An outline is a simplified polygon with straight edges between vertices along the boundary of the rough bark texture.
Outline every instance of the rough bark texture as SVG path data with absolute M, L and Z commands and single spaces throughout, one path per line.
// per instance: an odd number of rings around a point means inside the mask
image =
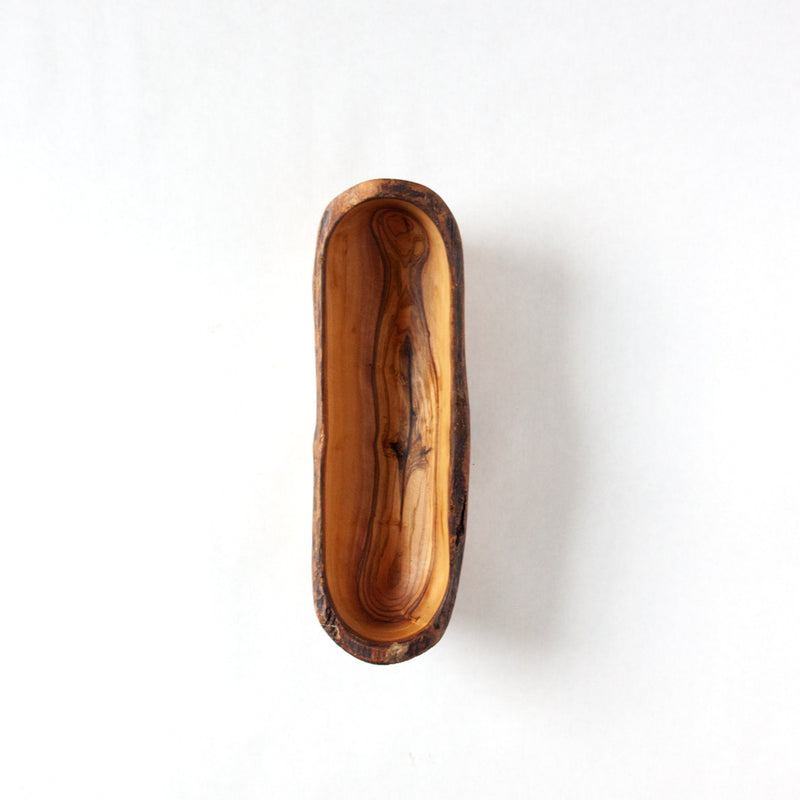
M 463 257 L 459 232 L 452 214 L 440 198 L 425 186 L 397 180 L 375 180 L 358 184 L 335 198 L 325 211 L 320 226 L 314 272 L 314 296 L 318 403 L 314 450 L 315 472 L 313 536 L 313 588 L 317 615 L 324 629 L 343 649 L 364 661 L 381 664 L 396 663 L 417 656 L 439 641 L 450 619 L 458 586 L 465 536 L 469 463 L 469 415 L 464 349 Z M 353 564 L 353 600 L 375 624 L 362 625 L 337 608 L 331 593 L 330 559 L 338 554 L 326 552 L 331 536 L 326 536 L 326 521 L 336 510 L 326 509 L 326 451 L 330 423 L 326 347 L 341 346 L 326 328 L 326 283 L 330 241 L 338 226 L 351 211 L 368 209 L 374 249 L 384 270 L 382 296 L 372 317 L 365 312 L 363 322 L 375 344 L 365 369 L 372 370 L 371 416 L 358 417 L 371 428 L 365 435 L 374 437 L 370 462 L 374 482 L 363 498 L 365 524 L 354 539 L 357 556 L 342 556 L 344 565 Z M 431 339 L 420 277 L 433 247 L 426 229 L 440 235 L 449 275 L 449 364 L 446 371 L 437 371 L 429 343 Z M 446 507 L 437 512 L 436 483 L 437 444 L 447 437 Z M 429 614 L 421 612 L 432 577 L 447 581 L 441 590 L 441 602 Z M 446 527 L 447 557 L 435 556 L 435 538 L 426 534 L 439 518 Z M 424 626 L 396 639 L 377 633 L 379 624 L 403 626 Z M 445 414 L 437 414 L 439 372 L 447 373 Z M 351 257 L 347 271 L 368 268 L 344 245 L 336 258 Z M 449 424 L 449 434 L 439 431 L 441 419 Z M 375 201 L 389 201 L 385 207 Z

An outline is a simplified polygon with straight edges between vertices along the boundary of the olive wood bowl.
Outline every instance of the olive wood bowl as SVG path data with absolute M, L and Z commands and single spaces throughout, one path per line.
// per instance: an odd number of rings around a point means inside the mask
M 313 587 L 317 615 L 325 631 L 349 654 L 375 664 L 397 663 L 419 655 L 439 641 L 450 619 L 458 585 L 465 535 L 469 462 L 469 415 L 464 350 L 462 246 L 456 221 L 443 201 L 425 186 L 398 180 L 373 180 L 356 185 L 336 197 L 327 207 L 320 224 L 314 273 L 317 385 L 313 558 Z

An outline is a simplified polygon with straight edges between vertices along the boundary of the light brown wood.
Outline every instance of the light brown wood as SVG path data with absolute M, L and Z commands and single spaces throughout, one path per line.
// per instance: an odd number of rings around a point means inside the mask
M 463 340 L 454 341 L 454 305 L 452 257 L 436 218 L 395 191 L 396 196 L 380 197 L 353 204 L 331 225 L 324 240 L 324 281 L 319 281 L 321 344 L 320 368 L 322 440 L 318 474 L 321 575 L 327 620 L 334 609 L 338 626 L 369 646 L 366 654 L 356 647 L 351 653 L 380 663 L 412 656 L 408 645 L 418 633 L 428 630 L 428 646 L 439 637 L 450 613 L 441 614 L 448 591 L 454 596 L 461 551 L 454 565 L 451 530 L 454 455 L 463 460 L 465 446 L 453 447 L 453 435 L 464 437 L 466 425 L 466 380 L 457 428 L 453 429 L 454 379 L 453 350 L 463 350 Z M 463 536 L 463 512 L 459 522 Z
M 333 233 L 329 244 L 326 288 L 328 457 L 324 501 L 324 521 L 328 547 L 325 563 L 331 597 L 345 623 L 376 641 L 392 641 L 415 633 L 429 622 L 441 602 L 448 579 L 447 526 L 450 410 L 449 271 L 441 237 L 432 223 L 407 204 L 397 201 L 372 201 L 350 212 Z

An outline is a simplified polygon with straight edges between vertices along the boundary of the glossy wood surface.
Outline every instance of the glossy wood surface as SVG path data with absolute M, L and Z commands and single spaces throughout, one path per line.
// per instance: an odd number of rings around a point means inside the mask
M 431 191 L 401 182 L 368 182 L 332 202 L 321 227 L 315 284 L 318 354 L 317 485 L 315 523 L 315 593 L 320 619 L 333 638 L 354 655 L 380 664 L 417 655 L 438 640 L 449 618 L 457 585 L 465 522 L 468 428 L 463 346 L 461 259 L 457 228 L 445 206 Z

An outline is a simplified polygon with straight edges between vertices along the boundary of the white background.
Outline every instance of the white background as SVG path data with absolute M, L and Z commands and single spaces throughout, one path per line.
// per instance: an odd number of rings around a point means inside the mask
M 5 798 L 757 798 L 796 798 L 800 779 L 800 469 L 800 281 L 800 5 L 790 2 L 204 2 L 23 2 L 4 2 L 0 14 L 0 340 L 1 344 L 0 793 Z M 367 666 L 335 647 L 317 623 L 312 606 L 310 568 L 315 392 L 311 277 L 318 221 L 329 199 L 354 183 L 379 176 L 421 181 L 444 197 L 461 227 L 465 253 L 467 352 L 473 430 L 469 521 L 461 586 L 450 628 L 440 644 L 419 659 L 394 667 Z

